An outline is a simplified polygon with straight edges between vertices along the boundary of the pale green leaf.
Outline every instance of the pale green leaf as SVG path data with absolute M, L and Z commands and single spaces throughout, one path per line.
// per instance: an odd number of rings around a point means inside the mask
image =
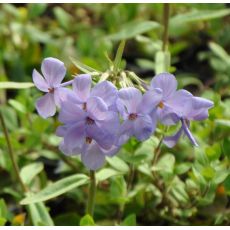
M 132 21 L 127 24 L 123 25 L 120 30 L 118 32 L 108 36 L 107 38 L 113 40 L 124 40 L 128 39 L 133 38 L 138 35 L 145 33 L 151 30 L 154 30 L 160 28 L 160 24 L 156 22 L 152 21 Z
M 25 184 L 29 184 L 36 176 L 38 174 L 42 171 L 44 167 L 42 163 L 36 162 L 38 163 L 33 163 L 23 167 L 20 172 L 20 175 L 22 179 Z
M 173 26 L 177 24 L 182 24 L 194 22 L 205 20 L 209 20 L 226 16 L 230 14 L 230 9 L 223 9 L 221 10 L 198 10 L 182 14 L 178 14 L 170 19 L 170 26 Z
M 118 171 L 120 171 L 124 173 L 127 173 L 129 171 L 129 167 L 123 160 L 116 156 L 112 157 L 111 159 L 111 157 L 107 157 L 106 159 L 109 164 L 115 169 Z
M 47 208 L 44 204 L 45 203 L 40 202 L 39 203 L 31 204 L 27 205 L 30 216 L 32 222 L 34 226 L 41 225 L 49 226 L 53 226 L 54 224 L 52 218 L 51 218 Z
M 102 169 L 96 173 L 96 177 L 97 181 L 103 181 L 109 178 L 115 176 L 123 174 L 121 173 L 123 172 L 119 171 L 109 168 L 105 168 L 103 169 Z
M 34 84 L 30 82 L 0 82 L 0 89 L 24 89 L 34 87 Z
M 39 192 L 35 194 L 33 194 L 27 197 L 20 202 L 21 205 L 24 205 L 48 200 L 58 196 L 67 192 L 73 189 L 82 185 L 88 184 L 89 180 L 88 176 L 87 176 L 83 174 L 79 174 L 75 175 L 69 176 L 58 181 L 50 185 Z

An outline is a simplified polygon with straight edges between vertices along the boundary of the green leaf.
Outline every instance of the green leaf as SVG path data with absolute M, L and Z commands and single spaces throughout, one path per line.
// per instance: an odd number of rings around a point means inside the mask
M 87 73 L 93 75 L 97 75 L 101 73 L 101 72 L 97 70 L 92 68 L 92 67 L 86 65 L 77 60 L 72 57 L 70 57 L 70 59 L 75 66 L 80 70 L 85 73 Z
M 17 101 L 12 99 L 11 98 L 8 102 L 12 107 L 22 113 L 26 113 L 26 109 L 24 105 Z
M 224 183 L 224 187 L 227 194 L 230 195 L 230 175 L 225 179 Z
M 203 168 L 201 174 L 202 172 L 202 174 L 206 180 L 210 180 L 214 178 L 215 174 L 215 170 L 210 166 L 205 167 Z
M 173 174 L 175 162 L 175 158 L 174 155 L 168 153 L 164 155 L 159 159 L 159 160 L 156 166 L 157 167 L 152 169 L 155 170 L 159 171 L 159 172 L 162 176 L 166 176 L 171 175 Z
M 66 29 L 71 28 L 70 25 L 72 22 L 72 16 L 65 11 L 65 10 L 60 7 L 55 7 L 54 9 L 54 13 L 56 18 L 58 22 L 62 27 Z
M 88 184 L 89 180 L 88 176 L 87 176 L 83 174 L 76 174 L 78 175 L 73 175 L 62 179 L 48 186 L 39 192 L 35 194 L 33 194 L 27 197 L 20 202 L 21 205 L 24 205 L 48 200 L 58 196 L 67 192 L 73 189 L 82 185 Z
M 8 210 L 5 202 L 4 199 L 0 199 L 0 217 L 5 218 L 6 220 L 7 216 Z
M 180 88 L 183 88 L 189 85 L 195 85 L 199 87 L 201 89 L 203 89 L 203 83 L 196 77 L 198 76 L 194 77 L 196 76 L 189 76 L 186 74 L 179 74 L 181 75 L 177 76 L 177 78 L 179 85 Z
M 5 225 L 7 221 L 5 218 L 1 217 L 0 218 L 0 226 L 5 226 Z
M 209 160 L 213 161 L 219 159 L 219 158 L 221 154 L 221 148 L 220 144 L 216 143 L 214 145 L 207 147 L 206 146 L 205 152 L 209 159 Z
M 81 218 L 80 222 L 80 226 L 95 226 L 95 224 L 93 218 L 88 214 L 86 215 L 85 216 Z
M 192 164 L 188 162 L 184 162 L 186 163 L 182 163 L 180 164 L 175 166 L 175 174 L 176 174 L 180 175 L 185 173 L 191 168 Z
M 216 119 L 215 121 L 216 125 L 225 127 L 229 129 L 230 127 L 230 120 L 224 119 Z
M 39 163 L 33 163 L 26 166 L 21 169 L 20 174 L 20 175 L 22 179 L 25 184 L 30 184 L 31 182 L 36 176 L 38 174 L 42 171 L 44 167 L 43 164 L 38 162 Z
M 0 82 L 0 89 L 24 89 L 34 87 L 34 84 L 30 82 Z
M 51 218 L 46 206 L 41 202 L 33 204 L 31 204 L 27 205 L 28 209 L 31 219 L 32 222 L 34 226 L 41 225 L 49 226 L 53 226 L 54 224 L 52 218 Z
M 212 50 L 214 54 L 218 56 L 220 58 L 226 63 L 227 61 L 229 64 L 230 60 L 230 57 L 226 51 L 219 45 L 218 44 L 213 42 L 209 42 L 209 46 L 211 50 Z
M 117 33 L 107 36 L 108 39 L 115 40 L 126 40 L 132 38 L 133 38 L 138 35 L 145 33 L 151 30 L 154 30 L 160 28 L 160 24 L 156 22 L 152 21 L 136 21 L 138 20 L 130 22 L 129 23 L 122 26 L 120 30 Z
M 156 53 L 155 60 L 155 70 L 156 74 L 158 74 L 164 72 L 169 72 L 170 65 L 171 59 L 170 61 L 171 57 L 170 59 L 170 53 L 166 51 L 159 51 Z
M 46 10 L 47 6 L 47 4 L 45 3 L 41 3 L 37 4 L 28 4 L 29 17 L 31 18 L 35 18 L 42 14 Z
M 114 61 L 114 67 L 115 71 L 119 70 L 120 68 L 120 66 L 121 62 L 124 49 L 125 45 L 125 40 L 122 40 L 124 41 L 120 41 L 122 42 L 120 43 L 118 48 L 117 51 Z
M 126 217 L 124 221 L 123 221 L 121 225 L 124 226 L 136 226 L 136 215 L 134 214 L 130 214 L 130 215 Z
M 172 25 L 172 27 L 179 24 L 183 24 L 200 21 L 205 20 L 209 20 L 226 16 L 230 14 L 230 10 L 228 9 L 224 9 L 222 10 L 201 10 L 197 11 L 189 12 L 182 14 L 178 14 L 170 19 L 170 28 Z
M 103 181 L 109 178 L 115 176 L 123 174 L 121 173 L 123 172 L 119 171 L 109 168 L 105 168 L 103 169 L 102 169 L 96 173 L 96 179 L 98 182 Z
M 230 137 L 226 138 L 223 140 L 223 150 L 224 154 L 228 157 L 229 160 L 230 158 Z
M 115 169 L 118 171 L 120 171 L 124 173 L 127 173 L 129 171 L 129 167 L 123 160 L 116 156 L 112 157 L 107 157 L 106 159 L 109 164 Z
M 123 176 L 117 176 L 111 180 L 110 192 L 110 201 L 113 203 L 120 204 L 124 204 L 130 199 L 127 196 L 127 185 L 125 180 Z

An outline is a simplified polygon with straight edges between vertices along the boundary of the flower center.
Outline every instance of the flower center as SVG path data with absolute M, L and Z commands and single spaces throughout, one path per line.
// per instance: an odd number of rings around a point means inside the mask
M 158 105 L 159 108 L 163 109 L 164 107 L 164 103 L 161 101 Z
M 89 117 L 87 117 L 86 120 L 86 124 L 88 125 L 92 125 L 96 122 L 94 120 Z
M 87 144 L 91 144 L 92 140 L 92 138 L 88 137 L 87 138 L 86 136 L 85 141 Z
M 83 103 L 82 108 L 85 112 L 87 109 L 87 104 L 85 103 Z
M 48 92 L 50 93 L 54 93 L 54 88 L 48 88 Z
M 133 121 L 134 120 L 137 118 L 137 114 L 133 113 L 129 114 L 129 115 L 128 119 Z

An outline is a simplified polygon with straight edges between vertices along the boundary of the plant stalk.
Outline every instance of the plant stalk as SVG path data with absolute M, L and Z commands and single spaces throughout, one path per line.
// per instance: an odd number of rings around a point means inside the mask
M 6 141 L 9 153 L 13 168 L 15 172 L 17 178 L 23 191 L 23 192 L 27 192 L 28 190 L 28 189 L 25 184 L 24 184 L 20 175 L 20 171 L 18 165 L 17 166 L 17 161 L 14 153 L 13 150 L 10 140 L 10 139 L 7 128 L 6 127 L 2 113 L 0 111 L 0 121 L 3 131 Z
M 96 183 L 95 172 L 94 170 L 90 170 L 90 178 L 89 193 L 87 207 L 87 211 L 86 209 L 87 214 L 91 215 L 93 218 L 94 208 L 95 199 L 96 189 Z

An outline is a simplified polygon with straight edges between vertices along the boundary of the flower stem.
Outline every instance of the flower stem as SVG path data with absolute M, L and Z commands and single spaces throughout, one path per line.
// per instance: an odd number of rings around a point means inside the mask
M 96 183 L 95 172 L 94 170 L 90 170 L 90 178 L 89 193 L 87 207 L 87 211 L 86 209 L 87 214 L 91 215 L 93 218 L 94 208 L 95 199 L 96 187 Z
M 163 19 L 163 24 L 164 28 L 163 35 L 162 41 L 163 39 L 162 51 L 166 51 L 168 47 L 168 28 L 169 22 L 170 8 L 170 4 L 168 3 L 164 3 Z
M 3 131 L 6 141 L 9 153 L 13 168 L 15 172 L 17 178 L 23 191 L 23 192 L 27 192 L 28 190 L 28 189 L 25 184 L 24 184 L 20 175 L 19 167 L 18 167 L 14 152 L 13 151 L 12 145 L 11 144 L 10 139 L 7 128 L 6 127 L 2 113 L 0 111 L 0 121 Z

